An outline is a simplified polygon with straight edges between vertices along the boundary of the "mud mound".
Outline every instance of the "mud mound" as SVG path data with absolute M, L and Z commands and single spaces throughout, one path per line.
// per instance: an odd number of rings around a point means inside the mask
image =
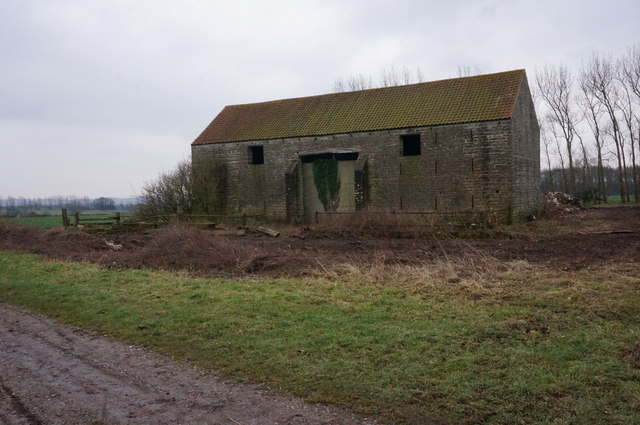
M 13 223 L 0 223 L 0 249 L 16 249 L 33 253 L 48 255 L 56 258 L 67 259 L 83 259 L 88 252 L 104 251 L 109 249 L 104 240 L 97 236 L 85 233 L 75 228 L 55 228 L 41 229 Z
M 147 243 L 137 249 L 126 249 L 122 252 L 111 252 L 101 256 L 99 263 L 109 266 L 140 268 L 145 267 L 168 270 L 187 270 L 204 274 L 223 272 L 235 274 L 240 273 L 251 273 L 275 269 L 279 267 L 283 261 L 281 250 L 255 246 L 236 239 L 220 236 L 214 236 L 201 230 L 184 225 L 176 224 L 161 230 Z M 129 243 L 125 240 L 121 240 L 123 247 L 128 247 Z

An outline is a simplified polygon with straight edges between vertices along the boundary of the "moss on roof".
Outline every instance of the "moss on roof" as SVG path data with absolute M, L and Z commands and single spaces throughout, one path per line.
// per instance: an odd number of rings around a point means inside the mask
M 273 139 L 346 133 L 506 119 L 511 116 L 521 82 L 525 75 L 524 69 L 505 72 L 399 86 L 288 99 L 257 103 L 226 106 L 194 141 L 193 145 L 226 142 Z

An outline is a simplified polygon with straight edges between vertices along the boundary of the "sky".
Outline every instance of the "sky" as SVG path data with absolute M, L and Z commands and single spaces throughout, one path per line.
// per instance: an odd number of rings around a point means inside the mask
M 575 72 L 594 51 L 620 57 L 630 45 L 640 42 L 637 18 L 640 14 L 639 0 L 578 1 L 468 0 L 447 1 L 414 0 L 271 0 L 267 1 L 167 0 L 0 0 L 0 197 L 86 196 L 137 197 L 145 183 L 172 169 L 178 161 L 189 159 L 191 143 L 226 105 L 329 93 L 336 79 L 362 74 L 377 78 L 383 69 L 396 68 L 420 69 L 426 81 L 456 77 L 460 67 L 472 67 L 486 73 L 525 68 L 531 84 L 537 68 L 564 63 Z

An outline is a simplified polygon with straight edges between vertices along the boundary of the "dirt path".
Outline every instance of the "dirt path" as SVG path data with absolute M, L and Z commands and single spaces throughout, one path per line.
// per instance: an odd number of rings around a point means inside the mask
M 0 302 L 0 424 L 66 424 L 219 424 L 223 425 L 278 424 L 335 424 L 372 425 L 380 423 L 332 406 L 309 404 L 300 399 L 281 396 L 257 386 L 228 382 L 202 373 L 190 366 L 173 361 L 140 348 L 112 341 L 102 336 L 79 329 L 63 326 L 48 318 L 30 313 Z

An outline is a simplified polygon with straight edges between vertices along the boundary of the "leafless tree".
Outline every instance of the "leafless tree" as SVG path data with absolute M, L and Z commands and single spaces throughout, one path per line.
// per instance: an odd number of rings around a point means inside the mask
M 555 191 L 554 185 L 553 174 L 553 169 L 551 159 L 550 148 L 551 140 L 549 140 L 549 136 L 548 132 L 541 132 L 541 136 L 544 148 L 544 150 L 547 162 L 548 180 L 548 185 L 549 191 Z
M 630 148 L 631 158 L 631 168 L 634 190 L 634 200 L 637 204 L 639 200 L 638 171 L 636 163 L 636 144 L 640 135 L 638 126 L 640 119 L 634 107 L 634 103 L 633 94 L 630 88 L 626 83 L 623 72 L 620 72 L 619 75 L 621 91 L 620 92 L 620 111 L 627 131 L 622 133 L 623 139 L 628 139 Z M 620 69 L 622 71 L 622 63 Z
M 548 112 L 546 118 L 549 130 L 552 131 L 556 140 L 561 139 L 566 150 L 569 171 L 566 190 L 572 195 L 576 195 L 576 178 L 573 154 L 573 144 L 576 133 L 576 126 L 579 120 L 579 115 L 574 111 L 572 91 L 573 81 L 570 71 L 563 65 L 556 66 L 547 66 L 541 71 L 536 71 L 536 85 L 537 95 L 543 100 Z
M 594 53 L 583 68 L 581 79 L 587 90 L 604 108 L 611 126 L 611 135 L 615 145 L 615 155 L 618 165 L 618 178 L 620 186 L 621 198 L 621 202 L 625 203 L 629 201 L 626 168 L 626 161 L 624 149 L 624 141 L 618 116 L 619 112 L 619 108 L 620 90 L 616 76 L 616 68 L 611 59 Z
M 424 81 L 424 75 L 419 67 L 413 73 L 406 65 L 399 69 L 393 66 L 380 71 L 378 79 L 374 81 L 373 77 L 362 74 L 345 78 L 337 78 L 333 83 L 332 88 L 332 92 L 340 92 L 364 90 L 374 88 L 385 87 L 389 87 L 408 84 L 419 83 Z
M 190 160 L 185 160 L 178 163 L 175 169 L 169 172 L 161 174 L 157 180 L 148 183 L 143 187 L 139 205 L 136 212 L 139 216 L 148 217 L 158 215 L 183 213 L 188 214 L 192 213 L 194 201 L 193 188 L 192 169 Z
M 457 76 L 460 77 L 466 77 L 470 76 L 479 75 L 483 73 L 477 65 L 472 66 L 468 65 L 459 65 L 458 67 L 458 71 Z
M 603 159 L 603 155 L 604 141 L 601 129 L 601 121 L 603 112 L 602 106 L 592 94 L 588 86 L 583 80 L 583 76 L 581 73 L 580 82 L 581 95 L 578 103 L 583 112 L 585 120 L 590 128 L 592 133 L 596 151 L 596 170 L 598 191 L 604 202 L 607 203 L 607 192 L 605 182 Z
M 620 62 L 620 76 L 625 92 L 625 100 L 623 113 L 631 141 L 632 164 L 634 187 L 634 197 L 636 203 L 640 202 L 640 186 L 638 166 L 636 159 L 636 149 L 640 154 L 640 117 L 638 113 L 638 107 L 640 107 L 640 44 L 636 44 L 628 49 L 626 54 Z

